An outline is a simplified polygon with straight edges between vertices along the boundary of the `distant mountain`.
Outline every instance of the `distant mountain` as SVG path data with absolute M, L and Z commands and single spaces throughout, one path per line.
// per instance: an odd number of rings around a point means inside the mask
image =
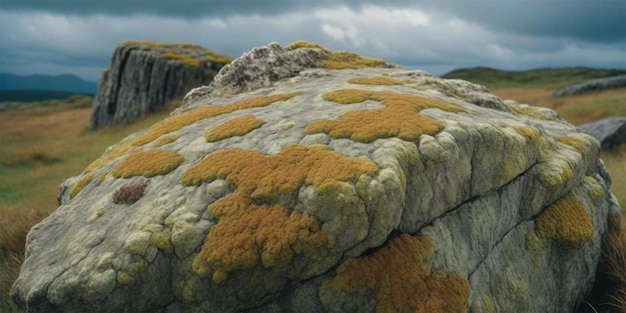
M 626 69 L 602 69 L 582 67 L 544 68 L 522 71 L 507 71 L 495 69 L 487 67 L 474 67 L 454 70 L 441 76 L 444 78 L 451 79 L 461 79 L 484 85 L 491 89 L 504 88 L 533 88 L 537 87 L 558 89 L 573 84 L 578 83 L 592 79 L 609 77 L 626 74 Z
M 53 76 L 47 75 L 35 75 L 23 76 L 7 73 L 0 73 L 0 93 L 4 90 L 40 90 L 66 92 L 74 94 L 78 94 L 95 95 L 97 87 L 97 82 L 87 81 L 70 74 L 65 74 Z

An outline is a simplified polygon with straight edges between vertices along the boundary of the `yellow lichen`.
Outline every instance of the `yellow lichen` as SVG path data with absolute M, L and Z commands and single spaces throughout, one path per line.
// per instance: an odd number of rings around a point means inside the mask
M 201 46 L 189 43 L 174 43 L 176 44 L 161 43 L 147 40 L 141 41 L 137 41 L 129 40 L 131 41 L 126 41 L 121 44 L 122 46 L 137 45 L 137 44 L 156 48 L 163 49 L 163 56 L 169 59 L 175 59 L 180 60 L 185 63 L 188 62 L 192 66 L 198 66 L 203 62 L 221 63 L 224 64 L 230 63 L 233 59 L 230 57 L 205 48 Z M 189 54 L 184 54 L 179 51 L 186 50 Z
M 376 76 L 372 77 L 355 77 L 348 80 L 348 83 L 354 84 L 371 85 L 402 85 L 403 83 L 393 78 L 381 76 Z
M 159 147 L 173 142 L 177 140 L 180 136 L 181 135 L 166 135 L 160 137 L 153 142 L 153 146 L 155 147 Z
M 541 139 L 538 132 L 535 128 L 528 126 L 513 126 L 512 128 L 519 134 L 528 139 L 537 147 L 541 147 Z
M 74 198 L 80 191 L 92 181 L 92 177 L 87 175 L 85 176 L 84 176 L 79 180 L 70 188 L 69 195 L 70 199 Z
M 305 184 L 311 185 L 318 190 L 331 187 L 338 182 L 356 182 L 361 175 L 379 170 L 373 162 L 359 158 L 349 158 L 318 145 L 307 147 L 299 145 L 293 145 L 286 148 L 278 154 L 267 156 L 258 151 L 230 148 L 211 153 L 202 160 L 189 168 L 181 177 L 181 182 L 186 185 L 196 185 L 204 181 L 211 181 L 219 178 L 225 179 L 238 187 L 235 191 L 219 199 L 209 206 L 210 212 L 220 220 L 210 231 L 200 252 L 195 259 L 193 265 L 194 270 L 200 274 L 212 274 L 215 282 L 223 281 L 228 273 L 238 269 L 254 267 L 260 260 L 264 267 L 282 271 L 294 256 L 302 254 L 308 257 L 314 257 L 323 252 L 326 236 L 320 230 L 319 222 L 314 216 L 287 208 L 277 203 L 282 198 L 296 198 L 300 187 Z
M 370 58 L 361 56 L 353 52 L 345 51 L 334 51 L 326 48 L 318 44 L 304 41 L 297 41 L 287 46 L 291 49 L 308 48 L 314 48 L 321 49 L 324 53 L 321 62 L 324 67 L 328 69 L 356 69 L 366 67 L 378 67 L 385 64 L 385 60 L 376 58 Z
M 340 120 L 320 120 L 310 123 L 304 130 L 308 133 L 317 133 L 324 132 L 335 138 L 350 138 L 355 141 L 370 142 L 380 138 L 395 137 L 410 141 L 417 140 L 422 134 L 434 135 L 443 129 L 444 123 L 420 114 L 418 111 L 429 108 L 436 108 L 451 112 L 465 112 L 465 109 L 457 105 L 415 95 L 398 93 L 386 91 L 372 91 L 352 89 L 346 89 L 326 93 L 321 96 L 326 100 L 345 104 L 358 103 L 368 99 L 382 102 L 385 107 L 377 109 L 369 109 L 355 110 L 344 113 Z
M 575 194 L 569 193 L 568 195 L 558 200 L 542 212 L 536 220 L 537 233 L 541 237 L 552 239 L 563 243 L 567 246 L 577 248 L 581 247 L 591 238 L 593 231 L 592 223 L 589 214 Z
M 581 153 L 584 154 L 589 154 L 590 150 L 588 146 L 583 143 L 579 138 L 572 136 L 560 136 L 555 139 L 559 142 L 570 146 L 573 147 Z
M 169 237 L 169 233 L 165 232 L 157 232 L 152 235 L 151 240 L 153 245 L 159 249 L 163 250 L 166 254 L 172 253 L 173 249 L 171 245 Z
M 97 185 L 100 185 L 105 180 L 107 176 L 110 172 L 111 171 L 106 171 L 102 173 L 98 176 L 98 178 L 96 182 Z
M 207 142 L 214 142 L 218 141 L 235 136 L 242 136 L 248 133 L 253 130 L 259 128 L 266 122 L 257 118 L 253 115 L 245 115 L 239 117 L 228 120 L 210 129 L 207 133 L 205 137 Z
M 146 132 L 137 136 L 129 141 L 129 144 L 133 146 L 139 146 L 150 142 L 161 136 L 180 129 L 197 121 L 240 110 L 267 106 L 275 102 L 289 99 L 297 95 L 301 94 L 301 92 L 292 92 L 290 93 L 276 94 L 272 95 L 260 96 L 249 98 L 223 105 L 209 106 L 201 108 L 188 112 L 180 114 L 164 120 L 154 125 Z
M 592 198 L 593 199 L 598 199 L 604 196 L 605 195 L 605 191 L 603 187 L 592 177 L 588 176 L 585 176 L 581 178 L 581 185 L 588 193 Z
M 431 273 L 429 268 L 423 261 L 434 254 L 434 246 L 431 239 L 425 236 L 411 236 L 406 233 L 391 239 L 371 254 L 349 259 L 342 263 L 336 270 L 336 276 L 331 279 L 330 284 L 331 291 L 337 295 L 345 291 L 363 288 L 375 290 L 376 312 L 465 312 L 467 308 L 467 300 L 469 293 L 469 283 L 466 278 L 457 273 L 446 271 L 438 271 Z
M 184 159 L 181 155 L 174 151 L 154 150 L 147 150 L 139 149 L 131 152 L 126 158 L 121 161 L 113 168 L 112 173 L 113 177 L 117 178 L 121 177 L 126 178 L 137 176 L 153 177 L 153 176 L 166 174 L 178 167 L 182 163 Z
M 289 99 L 297 95 L 301 94 L 301 92 L 293 92 L 287 93 L 254 97 L 222 105 L 210 106 L 198 109 L 171 117 L 160 122 L 154 125 L 145 132 L 117 146 L 89 165 L 84 172 L 86 174 L 96 169 L 133 149 L 136 146 L 141 146 L 153 141 L 158 138 L 182 128 L 197 121 L 240 110 L 265 106 L 269 105 L 275 102 Z
M 164 52 L 162 55 L 166 58 L 170 60 L 174 60 L 179 61 L 184 64 L 193 67 L 199 67 L 203 62 L 203 60 L 198 58 L 194 57 L 184 54 L 173 52 L 171 52 L 167 51 L 169 52 Z

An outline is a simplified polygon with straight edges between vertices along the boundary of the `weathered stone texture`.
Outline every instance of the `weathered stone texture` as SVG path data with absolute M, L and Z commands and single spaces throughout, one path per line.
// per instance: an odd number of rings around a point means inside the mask
M 182 98 L 186 92 L 195 87 L 208 84 L 219 70 L 230 61 L 229 57 L 223 56 L 202 47 L 188 44 L 163 44 L 145 41 L 141 42 L 130 41 L 118 45 L 112 55 L 110 67 L 104 70 L 99 80 L 97 93 L 94 99 L 93 108 L 90 124 L 92 130 L 107 126 L 127 123 L 142 116 L 164 109 L 169 101 Z
M 599 143 L 558 117 L 553 111 L 499 99 L 483 87 L 459 80 L 444 80 L 420 71 L 408 71 L 371 59 L 360 59 L 302 43 L 283 48 L 275 44 L 257 48 L 225 68 L 211 86 L 191 92 L 180 111 L 144 132 L 129 136 L 89 166 L 81 176 L 63 184 L 60 208 L 30 231 L 22 272 L 12 288 L 11 297 L 30 312 L 245 312 L 572 312 L 591 289 L 600 253 L 600 238 L 608 229 L 608 217 L 621 214 L 619 206 L 609 190 L 610 179 L 599 158 Z M 137 185 L 144 186 L 140 199 L 115 204 L 116 191 Z

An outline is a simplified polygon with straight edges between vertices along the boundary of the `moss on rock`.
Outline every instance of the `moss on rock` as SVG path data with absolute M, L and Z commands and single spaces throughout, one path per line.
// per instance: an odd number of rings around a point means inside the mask
M 404 140 L 412 141 L 417 139 L 424 134 L 433 135 L 444 129 L 444 123 L 418 113 L 422 109 L 435 108 L 450 112 L 465 112 L 465 109 L 460 106 L 432 99 L 410 94 L 403 94 L 387 91 L 372 91 L 353 89 L 346 89 L 326 93 L 321 96 L 326 100 L 346 104 L 358 103 L 369 99 L 381 102 L 385 107 L 378 109 L 367 109 L 355 110 L 344 113 L 340 120 L 320 120 L 310 123 L 306 128 L 306 133 L 327 133 L 334 138 L 349 138 L 356 141 L 365 142 L 371 142 L 380 138 L 397 137 Z
M 245 115 L 239 117 L 233 118 L 211 128 L 207 133 L 205 137 L 207 142 L 214 142 L 218 141 L 235 136 L 242 136 L 248 133 L 253 130 L 259 128 L 266 122 L 257 118 L 253 115 Z
M 69 192 L 70 199 L 74 198 L 80 191 L 92 181 L 92 177 L 88 175 L 86 175 L 80 178 L 70 189 Z
M 374 76 L 370 77 L 369 76 L 365 77 L 355 77 L 348 80 L 348 83 L 354 84 L 369 85 L 402 85 L 403 83 L 393 78 L 381 76 Z
M 434 246 L 432 240 L 425 236 L 413 236 L 403 233 L 397 237 L 393 238 L 370 254 L 348 259 L 337 268 L 335 277 L 330 280 L 330 290 L 340 299 L 347 299 L 341 296 L 342 293 L 365 288 L 374 290 L 376 302 L 376 312 L 465 312 L 467 308 L 467 299 L 469 295 L 469 282 L 466 278 L 457 273 L 446 271 L 431 272 L 424 260 L 432 256 L 434 252 Z
M 593 231 L 593 226 L 588 212 L 574 193 L 569 193 L 568 195 L 558 200 L 542 212 L 539 216 L 536 221 L 537 232 L 540 237 L 556 240 L 570 247 L 577 248 L 581 247 L 591 238 Z
M 367 67 L 379 67 L 387 63 L 384 59 L 364 57 L 353 52 L 345 51 L 334 51 L 326 48 L 318 44 L 304 41 L 297 41 L 290 44 L 288 48 L 292 49 L 307 48 L 314 48 L 321 49 L 325 54 L 322 60 L 322 65 L 328 69 L 355 69 Z
M 113 177 L 118 178 L 122 177 L 127 178 L 135 176 L 139 176 L 152 177 L 158 175 L 163 175 L 168 173 L 178 167 L 184 160 L 183 156 L 174 151 L 154 150 L 147 150 L 140 149 L 136 150 L 133 150 L 126 158 L 121 161 L 113 168 L 112 173 Z
M 193 185 L 218 179 L 224 179 L 237 186 L 236 191 L 219 199 L 209 206 L 209 211 L 220 220 L 210 231 L 200 252 L 195 259 L 193 265 L 196 272 L 205 275 L 212 274 L 214 282 L 221 282 L 226 278 L 228 273 L 238 269 L 251 268 L 260 261 L 264 267 L 284 271 L 295 255 L 303 255 L 309 258 L 315 258 L 324 255 L 326 236 L 320 229 L 319 221 L 313 216 L 293 210 L 276 203 L 282 198 L 295 198 L 301 186 L 305 184 L 312 186 L 321 192 L 339 182 L 356 182 L 361 175 L 376 172 L 379 168 L 370 161 L 359 158 L 348 158 L 330 150 L 325 146 L 311 146 L 291 145 L 276 155 L 267 156 L 258 151 L 230 148 L 208 154 L 204 159 L 190 167 L 181 178 L 181 182 L 186 185 Z

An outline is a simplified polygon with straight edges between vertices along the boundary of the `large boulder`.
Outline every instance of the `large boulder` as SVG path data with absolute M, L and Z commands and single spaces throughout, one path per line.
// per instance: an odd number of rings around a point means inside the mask
M 559 118 L 554 111 L 498 99 L 485 88 L 465 81 L 440 79 L 422 71 L 409 71 L 372 59 L 300 42 L 284 47 L 274 44 L 256 48 L 224 68 L 210 86 L 193 91 L 176 114 L 112 147 L 80 175 L 67 183 L 58 198 L 63 203 L 52 215 L 33 228 L 27 238 L 26 259 L 11 292 L 12 299 L 29 312 L 519 312 L 572 312 L 591 289 L 600 253 L 601 239 L 621 210 L 609 190 L 610 179 L 598 156 L 598 142 Z
M 99 80 L 97 92 L 93 104 L 93 110 L 90 121 L 90 128 L 94 130 L 102 127 L 127 123 L 140 117 L 163 109 L 172 100 L 182 98 L 190 89 L 210 83 L 219 70 L 233 59 L 208 49 L 193 44 L 173 44 L 157 43 L 149 41 L 129 41 L 119 44 L 114 50 L 109 68 L 103 71 Z
M 560 97 L 569 96 L 601 91 L 609 89 L 619 88 L 626 87 L 626 75 L 619 75 L 610 77 L 594 79 L 564 87 L 555 91 L 553 94 L 554 97 Z
M 624 117 L 618 117 L 608 118 L 593 122 L 584 124 L 578 126 L 579 130 L 592 136 L 598 140 L 602 147 L 608 148 L 626 144 L 626 116 Z

